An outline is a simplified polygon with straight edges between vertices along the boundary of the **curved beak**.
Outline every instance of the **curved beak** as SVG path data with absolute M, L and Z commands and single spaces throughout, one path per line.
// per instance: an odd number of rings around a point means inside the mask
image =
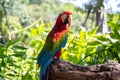
M 68 24 L 71 25 L 72 19 L 72 15 L 69 15 L 68 18 Z
M 72 15 L 71 14 L 67 15 L 68 14 L 63 14 L 61 17 L 63 25 L 64 24 L 69 24 L 70 25 L 72 21 Z

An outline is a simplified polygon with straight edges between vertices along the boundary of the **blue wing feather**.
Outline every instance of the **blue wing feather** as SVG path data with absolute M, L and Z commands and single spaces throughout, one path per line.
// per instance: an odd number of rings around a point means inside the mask
M 41 65 L 40 76 L 40 80 L 42 80 L 42 76 L 45 75 L 46 75 L 46 71 L 47 69 L 51 63 L 51 59 L 55 54 L 55 53 L 61 49 L 61 48 L 65 46 L 66 42 L 67 42 L 68 36 L 66 36 L 60 45 L 58 45 L 57 49 L 53 51 L 52 49 L 52 51 L 48 51 L 46 50 L 46 46 L 44 46 L 40 53 L 39 52 L 37 63 L 40 67 Z M 48 79 L 49 78 L 45 79 L 48 80 Z M 47 77 L 48 77 L 48 76 L 47 75 Z

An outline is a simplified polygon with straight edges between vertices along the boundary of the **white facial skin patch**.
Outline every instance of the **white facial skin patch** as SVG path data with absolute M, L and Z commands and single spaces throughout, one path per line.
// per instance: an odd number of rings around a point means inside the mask
M 68 24 L 70 25 L 72 21 L 72 15 L 62 14 L 61 17 L 63 24 L 65 20 L 68 16 Z

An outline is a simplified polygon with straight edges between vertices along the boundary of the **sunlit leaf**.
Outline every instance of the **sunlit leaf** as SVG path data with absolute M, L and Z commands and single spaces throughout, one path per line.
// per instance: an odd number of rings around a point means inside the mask
M 0 42 L 0 46 L 3 47 L 5 45 L 1 43 Z
M 88 31 L 88 36 L 91 37 L 95 36 L 96 32 L 97 34 L 98 27 L 99 26 L 96 27 L 92 30 Z
M 26 73 L 26 74 L 22 76 L 22 80 L 33 80 L 31 75 L 28 73 Z
M 85 32 L 81 30 L 80 29 L 79 36 L 80 36 L 80 40 L 85 40 L 86 38 L 86 32 Z
M 7 48 L 12 45 L 16 44 L 16 43 L 20 41 L 17 39 L 14 40 L 10 40 L 8 41 L 6 46 Z
M 22 46 L 16 45 L 12 47 L 16 49 L 26 50 L 27 48 Z
M 102 45 L 101 44 L 101 42 L 97 41 L 90 41 L 92 42 L 88 42 L 87 45 L 96 46 Z

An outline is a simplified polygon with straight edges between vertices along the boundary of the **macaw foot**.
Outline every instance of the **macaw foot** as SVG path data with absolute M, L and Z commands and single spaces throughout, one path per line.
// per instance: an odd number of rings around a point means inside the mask
M 52 59 L 53 63 L 55 61 L 60 61 L 61 59 L 56 57 L 55 55 Z
M 52 58 L 52 59 L 51 63 L 55 64 L 60 62 L 62 60 L 59 58 Z

